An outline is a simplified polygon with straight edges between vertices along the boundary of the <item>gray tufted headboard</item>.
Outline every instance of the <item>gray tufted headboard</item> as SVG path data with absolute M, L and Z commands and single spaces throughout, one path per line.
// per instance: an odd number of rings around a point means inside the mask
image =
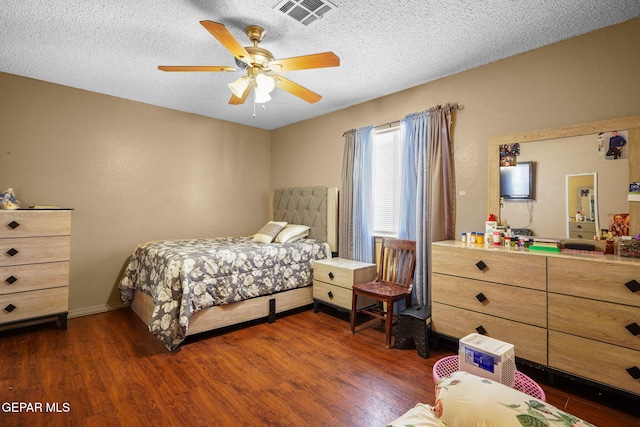
M 270 202 L 271 219 L 275 221 L 285 221 L 289 223 L 306 225 L 310 227 L 309 237 L 315 239 L 327 242 L 333 252 L 337 252 L 338 240 L 338 191 L 336 187 L 314 186 L 316 187 L 290 187 L 277 189 L 271 193 Z

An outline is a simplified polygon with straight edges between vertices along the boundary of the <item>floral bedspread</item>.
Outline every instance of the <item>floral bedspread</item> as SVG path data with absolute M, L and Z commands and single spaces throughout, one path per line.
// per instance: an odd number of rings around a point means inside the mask
M 169 350 L 173 350 L 185 339 L 190 318 L 193 313 L 212 306 L 232 303 L 260 296 L 311 285 L 313 260 L 331 257 L 327 243 L 311 239 L 305 239 L 290 243 L 274 243 L 268 244 L 252 242 L 250 237 L 226 237 L 228 238 L 175 240 L 149 242 L 138 246 L 129 261 L 119 286 L 122 301 L 131 302 L 134 290 L 142 291 L 153 297 L 154 307 L 149 330 L 160 339 Z

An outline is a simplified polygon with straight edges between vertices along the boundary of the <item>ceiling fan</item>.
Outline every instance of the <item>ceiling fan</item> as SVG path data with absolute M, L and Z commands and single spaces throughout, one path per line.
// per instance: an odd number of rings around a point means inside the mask
M 247 75 L 236 80 L 228 85 L 232 93 L 229 103 L 233 105 L 243 104 L 251 91 L 255 89 L 255 103 L 263 103 L 271 100 L 270 93 L 276 86 L 310 103 L 318 102 L 322 97 L 318 94 L 278 74 L 290 71 L 339 66 L 341 60 L 332 52 L 326 52 L 276 60 L 272 53 L 258 46 L 267 33 L 262 27 L 255 25 L 248 26 L 244 31 L 252 42 L 253 46 L 243 47 L 233 36 L 223 24 L 206 20 L 200 22 L 220 43 L 232 53 L 238 66 L 246 71 Z M 159 70 L 170 72 L 225 72 L 236 71 L 234 67 L 222 66 L 158 66 Z

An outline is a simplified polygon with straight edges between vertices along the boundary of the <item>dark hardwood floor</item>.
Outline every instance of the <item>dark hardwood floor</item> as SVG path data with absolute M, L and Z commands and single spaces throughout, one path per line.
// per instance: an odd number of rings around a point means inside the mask
M 0 425 L 7 426 L 366 426 L 383 426 L 419 402 L 434 403 L 434 385 L 431 375 L 433 363 L 441 357 L 455 353 L 452 348 L 441 347 L 424 360 L 413 350 L 385 349 L 382 328 L 364 328 L 352 336 L 345 314 L 323 307 L 318 313 L 308 310 L 279 318 L 274 324 L 255 323 L 243 328 L 233 328 L 188 339 L 176 352 L 170 353 L 146 330 L 146 326 L 128 309 L 71 319 L 65 332 L 52 324 L 34 326 L 0 333 Z M 603 396 L 587 397 L 542 383 L 548 402 L 602 427 L 623 426 L 640 426 L 640 420 Z

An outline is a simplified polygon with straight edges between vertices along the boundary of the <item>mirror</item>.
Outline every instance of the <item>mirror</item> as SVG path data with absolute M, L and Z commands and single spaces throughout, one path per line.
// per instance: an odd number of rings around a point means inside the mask
M 597 173 L 586 173 L 582 174 L 572 174 L 566 175 L 566 238 L 573 239 L 579 239 L 594 240 L 594 236 L 599 235 L 599 229 L 597 191 L 598 186 L 597 179 Z
M 488 178 L 487 213 L 502 214 L 503 219 L 507 219 L 510 226 L 519 228 L 527 224 L 533 224 L 535 235 L 547 237 L 567 236 L 568 216 L 575 216 L 575 212 L 571 215 L 567 215 L 566 190 L 566 176 L 573 174 L 597 173 L 597 180 L 594 184 L 594 209 L 603 229 L 608 227 L 607 219 L 609 214 L 616 212 L 629 212 L 629 222 L 630 234 L 634 235 L 640 232 L 640 202 L 628 202 L 626 198 L 629 182 L 640 181 L 640 115 L 627 118 L 608 120 L 539 131 L 527 132 L 490 138 L 488 142 Z M 521 161 L 531 160 L 536 162 L 536 197 L 535 201 L 504 202 L 501 209 L 500 196 L 500 145 L 520 143 L 520 155 L 517 160 Z M 628 130 L 628 159 L 604 160 L 585 155 L 584 145 L 576 146 L 572 144 L 584 144 L 586 140 L 593 141 L 602 132 L 609 132 L 615 129 Z M 616 171 L 619 173 L 615 181 L 609 181 Z M 622 160 L 629 166 L 621 171 Z M 516 215 L 520 215 L 521 220 L 515 221 Z M 582 162 L 589 158 L 592 164 Z M 568 153 L 562 152 L 563 148 L 568 148 Z M 597 201 L 595 193 L 599 187 Z

